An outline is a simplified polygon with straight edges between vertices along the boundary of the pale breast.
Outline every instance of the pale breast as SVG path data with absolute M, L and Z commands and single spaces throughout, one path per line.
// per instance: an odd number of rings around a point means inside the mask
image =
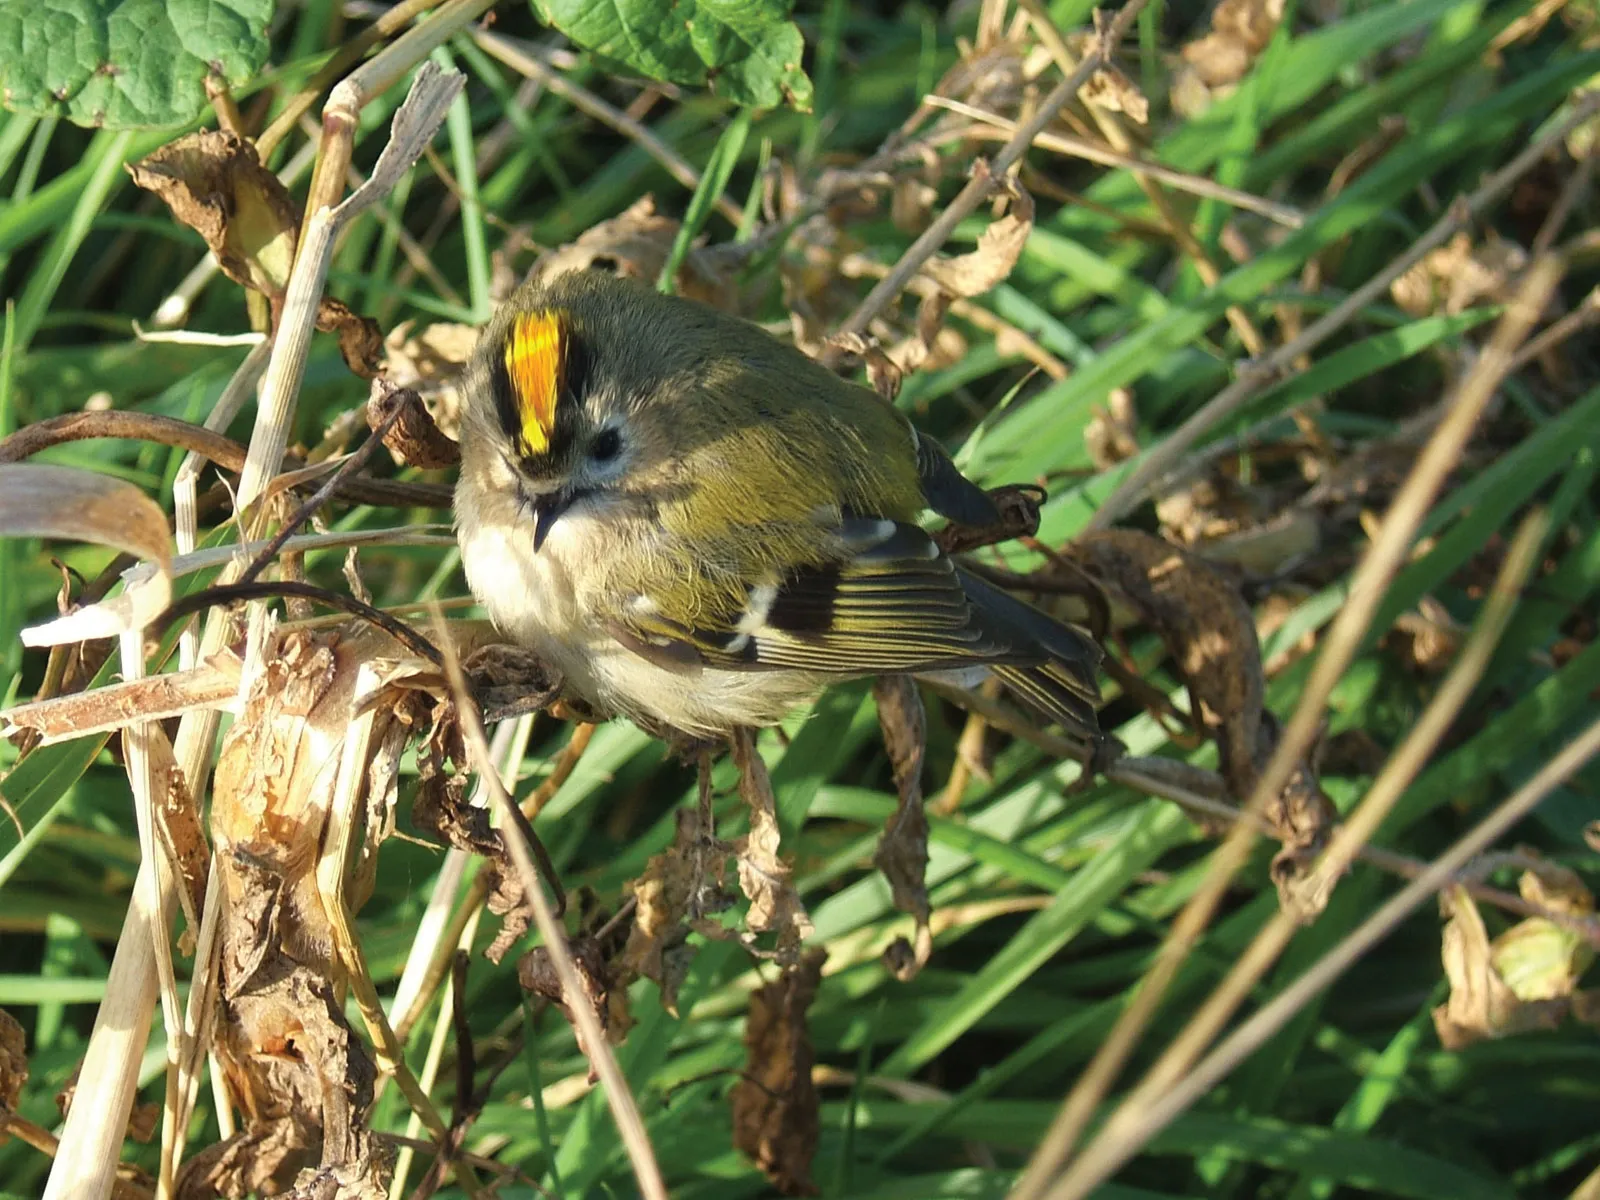
M 739 726 L 774 724 L 819 691 L 822 682 L 804 673 L 784 671 L 736 671 L 662 666 L 643 658 L 617 641 L 595 615 L 593 601 L 586 603 L 573 579 L 597 577 L 607 542 L 598 522 L 579 509 L 562 516 L 537 554 L 521 526 L 463 521 L 458 532 L 463 564 L 470 586 L 496 625 L 507 637 L 533 650 L 562 673 L 567 687 L 597 708 L 700 736 L 717 736 Z

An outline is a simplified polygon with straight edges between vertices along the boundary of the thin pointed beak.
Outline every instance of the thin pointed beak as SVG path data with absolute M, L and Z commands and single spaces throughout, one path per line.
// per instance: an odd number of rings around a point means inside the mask
M 533 545 L 535 553 L 539 552 L 556 520 L 567 510 L 578 497 L 577 492 L 567 489 L 544 493 L 532 499 L 531 505 L 534 522 Z

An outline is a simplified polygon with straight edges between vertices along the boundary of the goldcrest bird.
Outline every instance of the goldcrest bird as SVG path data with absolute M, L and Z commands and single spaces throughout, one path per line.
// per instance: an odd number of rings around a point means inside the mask
M 943 450 L 876 393 L 846 381 L 744 320 L 590 269 L 524 285 L 483 330 L 465 379 L 455 521 L 468 584 L 501 631 L 557 668 L 572 691 L 603 715 L 624 714 L 648 729 L 706 737 L 776 723 L 833 681 L 889 673 L 972 679 L 991 671 L 1035 712 L 1101 745 L 1096 722 L 1098 648 L 1086 634 L 1055 621 L 961 568 L 916 522 L 928 510 L 965 525 L 990 523 L 999 516 L 986 493 L 963 477 Z

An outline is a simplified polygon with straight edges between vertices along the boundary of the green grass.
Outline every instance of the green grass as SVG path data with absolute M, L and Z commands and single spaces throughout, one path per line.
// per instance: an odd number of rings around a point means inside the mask
M 994 335 L 952 316 L 966 354 L 908 378 L 897 402 L 983 483 L 1048 482 L 1041 539 L 1058 546 L 1081 532 L 1130 467 L 1095 464 L 1083 436 L 1116 387 L 1132 390 L 1141 448 L 1152 448 L 1230 382 L 1246 354 L 1224 313 L 1237 306 L 1275 348 L 1401 255 L 1451 204 L 1528 145 L 1600 66 L 1600 50 L 1561 18 L 1491 57 L 1489 46 L 1529 3 L 1351 0 L 1297 8 L 1237 88 L 1186 121 L 1166 103 L 1173 54 L 1208 28 L 1199 8 L 1153 3 L 1118 60 L 1153 101 L 1148 153 L 1166 165 L 1294 206 L 1306 220 L 1291 230 L 1175 190 L 1166 193 L 1222 275 L 1206 287 L 1131 174 L 1033 150 L 1027 159 L 1038 224 L 1010 278 L 974 303 L 1029 334 L 1069 369 L 1052 382 Z M 987 775 L 969 780 L 958 813 L 930 815 L 928 886 L 939 930 L 930 964 L 910 983 L 897 982 L 877 955 L 909 926 L 870 859 L 896 797 L 868 688 L 853 683 L 761 741 L 796 879 L 830 963 L 809 1018 L 818 1063 L 828 1068 L 812 1176 L 826 1197 L 1002 1197 L 1137 988 L 1173 918 L 1202 880 L 1213 842 L 1173 805 L 1079 773 L 1029 744 L 991 733 Z M 873 154 L 976 34 L 976 7 L 810 0 L 799 5 L 817 111 L 744 113 L 693 88 L 643 104 L 641 87 L 581 58 L 568 77 L 640 119 L 708 182 L 686 190 L 647 153 L 542 87 L 521 105 L 518 75 L 463 35 L 435 54 L 468 76 L 429 155 L 337 247 L 330 290 L 383 324 L 484 320 L 499 280 L 651 193 L 658 211 L 686 221 L 670 258 L 749 234 L 769 164 L 793 169 L 800 186 Z M 1443 1051 L 1429 1014 L 1445 998 L 1437 912 L 1419 912 L 1128 1165 L 1101 1197 L 1567 1197 L 1599 1166 L 1600 1050 L 1580 1025 Z M 1375 840 L 1387 850 L 1431 860 L 1538 768 L 1596 714 L 1600 373 L 1583 333 L 1512 378 L 1431 512 L 1330 710 L 1325 788 L 1347 810 L 1431 698 L 1439 676 L 1418 668 L 1392 627 L 1425 600 L 1470 627 L 1512 529 L 1536 503 L 1552 514 L 1542 560 L 1482 683 Z M 198 240 L 130 185 L 121 169 L 167 139 L 0 113 L 0 293 L 7 297 L 0 381 L 0 436 L 107 395 L 115 407 L 203 421 L 245 353 L 240 348 L 136 342 L 131 335 L 203 257 Z M 1316 519 L 1319 550 L 1250 583 L 1276 628 L 1264 638 L 1270 708 L 1287 718 L 1304 686 L 1310 660 L 1285 653 L 1339 615 L 1368 532 L 1418 448 L 1384 459 L 1405 423 L 1432 407 L 1475 359 L 1508 298 L 1502 290 L 1454 311 L 1407 312 L 1385 294 L 1194 448 L 1213 454 L 1203 475 L 1259 524 L 1297 506 Z M 84 1054 L 139 860 L 136 828 L 116 743 L 97 735 L 20 754 L 0 740 L 0 790 L 23 830 L 0 818 L 0 1003 L 24 1025 L 31 1072 L 16 1113 L 56 1129 L 55 1094 Z M 674 1018 L 643 981 L 627 997 L 634 1026 L 616 1050 L 675 1198 L 716 1200 L 771 1194 L 766 1179 L 733 1146 L 728 1096 L 743 1068 L 747 997 L 776 971 L 730 943 L 699 939 Z M 483 915 L 461 1004 L 480 1066 L 510 1052 L 465 1142 L 569 1199 L 637 1194 L 604 1096 L 572 1086 L 588 1068 L 559 1012 L 525 1008 L 512 956 L 496 967 L 481 957 L 499 922 Z M 534 823 L 571 895 L 586 888 L 608 914 L 674 834 L 677 810 L 695 799 L 694 775 L 631 725 L 602 725 L 574 772 Z M 19 630 L 55 615 L 58 559 L 92 581 L 111 560 L 105 549 L 0 538 L 0 702 L 31 699 L 45 675 L 45 654 L 20 647 Z M 1278 903 L 1260 848 L 1183 967 L 1134 1066 L 1142 1071 L 1233 964 Z M 441 868 L 441 852 L 398 837 L 385 843 L 359 929 L 381 995 L 391 997 Z M 1600 769 L 1590 764 L 1510 838 L 1596 881 Z M 1393 893 L 1395 880 L 1362 864 L 1250 995 L 1247 1010 L 1270 998 Z M 445 548 L 364 547 L 360 571 L 379 605 L 466 594 L 456 555 Z M 327 337 L 315 341 L 290 441 L 310 448 L 367 394 Z M 180 451 L 97 439 L 54 448 L 41 458 L 133 480 L 169 509 Z M 1470 229 L 1526 247 L 1575 166 L 1560 148 Z M 274 79 L 304 80 L 329 53 L 330 4 L 283 9 L 271 59 Z M 885 188 L 870 206 L 832 211 L 848 249 L 891 267 L 917 233 L 892 222 Z M 777 274 L 802 267 L 804 229 L 745 271 L 746 316 L 787 325 Z M 1131 751 L 1215 764 L 1213 749 L 1186 750 L 1121 696 L 1104 716 Z M 965 715 L 929 694 L 927 795 L 938 798 L 954 766 Z M 241 289 L 217 275 L 196 296 L 187 328 L 229 334 L 250 328 Z M 1371 456 L 1363 493 L 1316 507 L 1296 459 L 1317 434 L 1322 476 Z M 41 1192 L 49 1160 L 16 1137 L 0 1146 L 0 1179 L 18 1196 Z M 370 170 L 403 93 L 394 87 L 362 112 L 354 165 Z M 544 778 L 569 731 L 540 717 L 520 767 L 520 794 Z M 940 147 L 936 213 L 994 141 Z M 330 510 L 329 526 L 375 530 L 449 515 L 364 508 Z M 1154 685 L 1188 703 L 1154 638 L 1132 633 L 1126 645 Z M 746 819 L 728 763 L 717 767 L 719 833 L 736 837 Z M 1596 284 L 1592 256 L 1576 258 L 1560 290 L 1565 312 Z M 859 278 L 817 303 L 832 330 L 871 285 Z M 144 1059 L 142 1101 L 163 1097 L 160 1016 Z M 449 1114 L 459 1047 L 452 1027 L 432 1098 Z M 392 1086 L 374 1109 L 374 1128 L 404 1133 L 408 1109 Z M 499 7 L 495 32 L 544 38 L 525 7 Z M 440 1021 L 437 997 L 406 1046 L 419 1070 Z M 210 1091 L 203 1088 L 190 1153 L 218 1137 Z M 342 551 L 311 557 L 311 578 L 342 590 Z M 1558 245 L 1600 217 L 1588 190 L 1580 193 Z M 414 756 L 403 761 L 398 824 L 409 835 Z M 1087 22 L 1088 4 L 1050 4 L 1064 28 Z M 970 251 L 985 224 L 964 222 L 946 253 Z M 1157 531 L 1166 512 L 1144 503 L 1127 523 Z M 1040 558 L 1011 545 L 991 558 L 1025 570 Z M 153 1171 L 159 1149 L 129 1142 L 124 1157 Z M 739 233 L 714 207 L 719 192 L 747 216 Z M 1492 935 L 1518 919 L 1484 908 Z M 249 406 L 227 432 L 248 439 Z

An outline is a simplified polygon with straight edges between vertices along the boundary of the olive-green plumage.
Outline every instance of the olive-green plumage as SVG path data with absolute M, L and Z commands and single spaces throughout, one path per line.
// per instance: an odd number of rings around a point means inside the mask
M 872 391 L 844 381 L 752 324 L 591 270 L 532 284 L 518 292 L 483 332 L 466 384 L 457 522 L 469 582 L 501 628 L 560 667 L 572 688 L 598 707 L 698 735 L 774 722 L 833 679 L 886 672 L 929 673 L 991 666 L 1031 708 L 1079 731 L 1093 733 L 1097 651 L 1087 638 L 972 577 L 940 552 L 915 522 L 928 509 L 971 523 L 994 515 L 986 495 L 959 475 L 947 456 Z M 517 355 L 514 323 L 528 314 L 546 314 L 562 328 L 560 363 L 538 366 L 558 390 L 551 415 L 524 395 L 541 377 Z M 551 422 L 540 454 L 518 456 L 518 436 L 531 414 Z

